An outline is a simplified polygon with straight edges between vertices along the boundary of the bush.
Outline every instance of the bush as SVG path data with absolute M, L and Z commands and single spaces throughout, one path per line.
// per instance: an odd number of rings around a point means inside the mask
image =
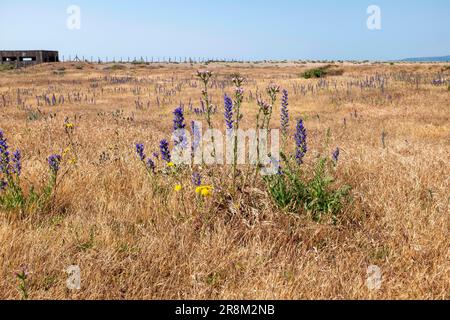
M 323 67 L 318 68 L 310 69 L 306 71 L 302 74 L 302 77 L 306 79 L 318 78 L 322 78 L 328 76 L 338 76 L 343 75 L 344 71 L 343 70 L 338 68 L 333 68 L 336 67 L 332 65 L 328 65 Z
M 302 75 L 302 77 L 306 79 L 317 78 L 321 78 L 325 76 L 326 76 L 327 72 L 325 67 L 321 67 L 323 68 L 316 68 L 305 71 Z

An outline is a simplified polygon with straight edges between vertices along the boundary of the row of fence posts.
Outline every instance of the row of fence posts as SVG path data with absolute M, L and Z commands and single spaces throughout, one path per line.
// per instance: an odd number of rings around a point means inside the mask
M 232 63 L 239 62 L 243 63 L 245 60 L 232 59 L 222 58 L 203 58 L 199 57 L 195 58 L 187 57 L 182 58 L 182 57 L 144 57 L 137 58 L 137 57 L 132 58 L 130 57 L 125 58 L 121 57 L 117 59 L 113 56 L 112 60 L 108 57 L 96 57 L 92 56 L 88 57 L 75 55 L 76 56 L 69 55 L 69 57 L 62 55 L 60 61 L 63 62 L 79 62 L 102 63 L 195 63 L 218 62 L 225 62 Z

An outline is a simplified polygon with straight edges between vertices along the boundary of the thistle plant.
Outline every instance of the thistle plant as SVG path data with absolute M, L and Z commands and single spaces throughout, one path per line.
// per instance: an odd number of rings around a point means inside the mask
M 20 271 L 16 272 L 15 275 L 19 283 L 18 287 L 20 294 L 21 292 L 22 300 L 27 300 L 29 296 L 28 289 L 28 279 L 29 273 L 28 268 L 24 265 L 22 265 Z
M 235 86 L 234 114 L 235 116 L 233 124 L 234 126 L 234 132 L 233 155 L 233 189 L 236 190 L 237 167 L 238 157 L 238 138 L 237 133 L 240 127 L 240 122 L 243 116 L 241 113 L 241 107 L 243 102 L 244 96 L 244 90 L 242 87 L 244 80 L 245 79 L 238 74 L 232 76 L 232 80 Z
M 280 86 L 279 86 L 275 84 L 270 84 L 267 89 L 267 94 L 269 95 L 270 99 L 270 106 L 268 110 L 267 109 L 267 114 L 265 118 L 265 122 L 263 128 L 269 129 L 270 127 L 271 117 L 272 119 L 273 106 L 275 105 L 277 98 L 278 93 L 279 95 L 280 90 Z
M 202 97 L 202 104 L 204 105 L 205 109 L 205 116 L 208 126 L 209 129 L 213 129 L 212 119 L 212 115 L 214 110 L 213 105 L 212 107 L 211 102 L 208 91 L 209 86 L 209 82 L 213 75 L 210 71 L 204 70 L 203 71 L 199 71 L 198 70 L 197 75 L 203 84 Z M 213 146 L 212 155 L 215 159 L 216 154 L 215 145 L 214 135 L 213 137 L 212 135 L 211 140 Z

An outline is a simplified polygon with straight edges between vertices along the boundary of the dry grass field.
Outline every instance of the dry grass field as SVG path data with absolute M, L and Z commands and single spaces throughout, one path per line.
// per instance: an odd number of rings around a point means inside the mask
M 449 66 L 442 64 L 335 64 L 326 78 L 303 79 L 302 72 L 319 64 L 281 63 L 212 63 L 208 65 L 172 64 L 112 64 L 60 63 L 0 72 L 0 127 L 12 152 L 19 148 L 22 155 L 21 188 L 26 199 L 44 189 L 50 177 L 47 159 L 52 154 L 64 154 L 56 185 L 45 205 L 0 206 L 0 299 L 201 299 L 450 299 L 449 207 L 450 193 L 450 109 Z M 295 120 L 302 118 L 308 133 L 308 150 L 302 166 L 306 176 L 312 172 L 319 157 L 328 156 L 339 146 L 340 156 L 337 165 L 328 168 L 336 180 L 331 187 L 351 186 L 349 196 L 334 218 L 325 213 L 319 222 L 306 210 L 282 210 L 273 200 L 263 179 L 246 166 L 239 168 L 238 189 L 232 189 L 232 169 L 228 166 L 206 166 L 180 169 L 176 174 L 155 174 L 150 177 L 136 155 L 135 143 L 144 143 L 147 156 L 158 151 L 160 141 L 172 137 L 174 109 L 183 104 L 187 127 L 195 119 L 207 123 L 199 112 L 202 89 L 196 73 L 203 68 L 214 73 L 208 93 L 217 109 L 212 117 L 213 127 L 225 130 L 223 94 L 235 94 L 230 75 L 238 73 L 245 77 L 242 128 L 253 128 L 258 110 L 256 99 L 258 92 L 265 96 L 265 88 L 272 82 L 289 91 L 290 130 L 286 150 L 294 151 Z M 200 199 L 190 181 L 193 169 L 201 171 L 203 183 L 215 187 L 211 196 Z M 77 264 L 81 270 L 81 290 L 68 290 L 66 268 Z M 366 285 L 370 265 L 379 266 L 382 274 L 381 286 L 378 290 Z M 273 109 L 272 128 L 280 127 L 281 92 Z M 173 190 L 178 183 L 182 185 L 182 191 Z M 165 165 L 160 161 L 155 164 L 160 168 Z

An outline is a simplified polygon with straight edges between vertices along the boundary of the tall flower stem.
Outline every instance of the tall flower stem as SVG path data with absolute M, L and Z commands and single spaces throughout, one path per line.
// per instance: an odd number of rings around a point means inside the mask
M 213 74 L 209 71 L 199 71 L 198 70 L 197 75 L 201 80 L 203 84 L 204 87 L 202 91 L 202 95 L 206 108 L 206 119 L 209 129 L 213 129 L 212 122 L 212 109 L 211 102 L 209 96 L 208 90 L 209 82 Z M 214 135 L 212 135 L 211 140 L 211 142 L 213 146 L 212 157 L 215 158 L 216 156 L 215 142 Z
M 236 116 L 234 124 L 234 134 L 233 157 L 233 189 L 236 193 L 237 168 L 238 154 L 238 133 L 240 126 L 240 121 L 242 117 L 241 112 L 241 107 L 243 100 L 243 96 L 244 92 L 242 86 L 244 79 L 238 75 L 233 76 L 233 81 L 236 87 L 235 92 L 235 99 L 234 103 L 235 111 Z

